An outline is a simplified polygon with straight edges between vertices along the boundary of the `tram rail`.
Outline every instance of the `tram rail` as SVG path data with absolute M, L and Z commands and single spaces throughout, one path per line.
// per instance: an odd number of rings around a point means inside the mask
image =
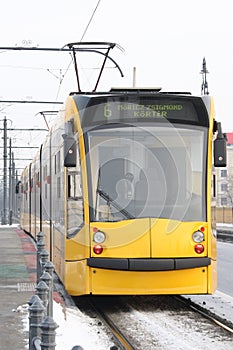
M 199 308 L 188 300 L 179 295 L 175 296 L 142 296 L 92 297 L 85 300 L 86 306 L 81 304 L 82 312 L 86 312 L 86 308 L 92 309 L 91 313 L 101 321 L 112 334 L 112 338 L 114 338 L 114 345 L 109 349 L 114 350 L 118 349 L 149 350 L 153 349 L 166 350 L 193 348 L 198 350 L 203 348 L 210 349 L 210 345 L 216 350 L 224 348 L 226 350 L 231 349 L 233 342 L 233 329 L 231 325 L 225 323 L 217 317 L 210 314 L 207 310 Z M 78 307 L 81 306 L 78 301 Z

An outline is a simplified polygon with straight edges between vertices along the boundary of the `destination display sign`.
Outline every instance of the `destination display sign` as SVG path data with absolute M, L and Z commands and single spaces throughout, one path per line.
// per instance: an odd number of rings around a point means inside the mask
M 159 103 L 154 104 L 150 104 L 144 105 L 146 104 L 126 103 L 108 103 L 104 104 L 104 118 L 115 118 L 118 114 L 119 119 L 123 118 L 168 118 L 173 115 L 175 111 L 179 113 L 184 112 L 184 107 L 188 108 L 182 104 L 157 104 Z
M 98 101 L 93 99 L 86 108 L 86 109 L 82 117 L 82 125 L 84 126 L 108 123 L 119 123 L 163 121 L 168 120 L 172 122 L 182 122 L 200 125 L 208 125 L 208 115 L 205 106 L 200 98 L 195 99 L 185 98 L 159 98 L 143 97 L 133 98 L 128 96 L 123 98 L 111 97 L 98 99 Z

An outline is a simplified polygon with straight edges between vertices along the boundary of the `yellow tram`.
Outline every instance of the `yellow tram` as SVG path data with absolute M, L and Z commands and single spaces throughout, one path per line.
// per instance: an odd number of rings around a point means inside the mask
M 164 93 L 156 89 L 113 89 L 109 92 L 74 93 L 69 96 L 34 160 L 22 173 L 21 210 L 21 227 L 35 236 L 40 231 L 44 232 L 47 248 L 57 273 L 70 295 L 101 294 L 194 294 L 215 292 L 217 282 L 216 235 L 211 226 L 211 181 L 213 152 L 216 166 L 225 166 L 225 143 L 220 124 L 215 121 L 213 100 L 209 95 L 199 96 L 182 93 Z M 211 144 L 214 136 L 215 142 L 214 153 Z

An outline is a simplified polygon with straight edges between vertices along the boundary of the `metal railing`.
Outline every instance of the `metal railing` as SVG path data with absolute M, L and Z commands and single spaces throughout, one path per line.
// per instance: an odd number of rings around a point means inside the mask
M 37 279 L 36 294 L 33 295 L 28 303 L 29 305 L 29 350 L 55 350 L 56 344 L 55 340 L 56 330 L 59 327 L 53 319 L 53 278 L 54 266 L 52 262 L 48 260 L 49 253 L 45 249 L 45 245 L 43 241 L 43 233 L 39 232 L 37 235 Z M 85 350 L 80 346 L 75 346 L 70 350 Z

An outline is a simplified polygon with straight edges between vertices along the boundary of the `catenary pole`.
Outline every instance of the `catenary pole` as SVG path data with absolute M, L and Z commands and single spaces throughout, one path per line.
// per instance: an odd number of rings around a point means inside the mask
M 12 159 L 11 142 L 11 137 L 9 140 L 9 175 L 8 180 L 9 184 L 8 188 L 9 192 L 8 201 L 8 206 L 9 210 L 8 215 L 9 220 L 8 221 L 9 224 L 13 224 L 11 223 L 12 205 L 11 199 L 12 193 L 12 180 Z
M 3 122 L 4 126 L 3 141 L 3 162 L 4 160 L 3 167 L 3 208 L 2 221 L 2 225 L 6 225 L 7 223 L 7 207 L 6 209 L 7 203 L 7 121 L 5 116 Z

